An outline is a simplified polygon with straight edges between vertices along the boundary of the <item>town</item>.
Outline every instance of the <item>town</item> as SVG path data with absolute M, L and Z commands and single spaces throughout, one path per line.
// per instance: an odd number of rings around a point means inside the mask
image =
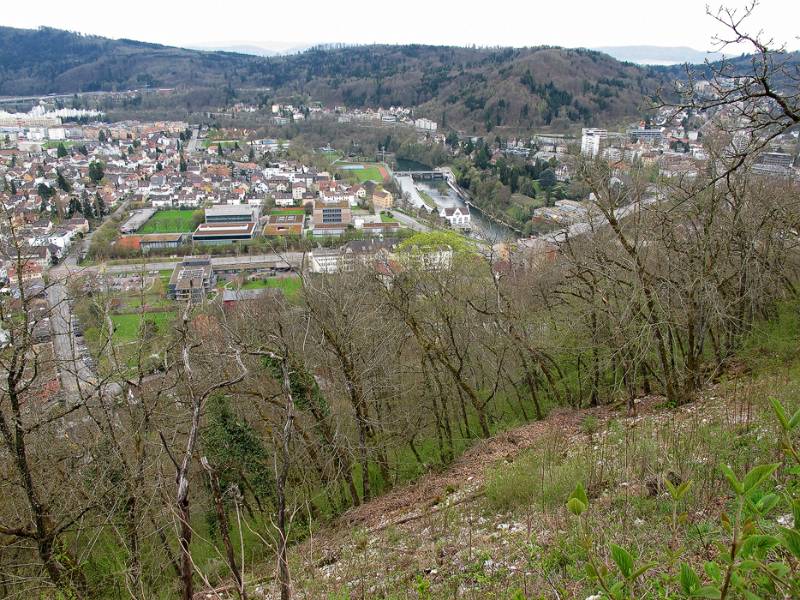
M 334 123 L 366 122 L 382 130 L 401 126 L 416 132 L 418 144 L 446 149 L 456 167 L 420 165 L 403 170 L 383 152 L 370 161 L 351 158 L 331 146 L 309 150 L 314 164 L 305 164 L 290 140 L 255 139 L 245 130 L 228 130 L 175 121 L 107 123 L 97 110 L 56 108 L 45 98 L 28 113 L 0 113 L 0 196 L 19 249 L 19 257 L 8 257 L 0 269 L 7 294 L 19 298 L 21 284 L 29 297 L 48 296 L 44 281 L 77 276 L 98 289 L 113 290 L 121 297 L 113 318 L 121 340 L 134 340 L 144 319 L 166 325 L 176 314 L 170 302 L 215 300 L 228 305 L 274 293 L 298 294 L 298 272 L 333 274 L 368 264 L 388 276 L 404 264 L 403 249 L 416 248 L 415 233 L 442 232 L 436 242 L 425 236 L 426 266 L 445 269 L 453 259 L 447 235 L 468 236 L 489 251 L 545 254 L 555 252 L 558 237 L 591 221 L 593 194 L 570 184 L 581 160 L 601 160 L 611 166 L 612 182 L 624 186 L 632 168 L 646 168 L 652 173 L 652 197 L 660 192 L 654 182 L 697 177 L 707 159 L 702 141 L 711 123 L 710 114 L 669 113 L 666 109 L 622 132 L 585 127 L 579 136 L 553 133 L 504 140 L 442 134 L 434 120 L 414 117 L 407 107 L 353 111 L 341 106 L 274 104 L 262 111 L 273 125 L 326 119 Z M 518 228 L 473 197 L 463 183 L 464 163 L 478 165 L 483 153 L 484 169 L 509 173 L 527 164 L 544 166 L 521 205 L 527 205 L 526 237 Z M 79 314 L 68 314 L 60 325 L 47 318 L 33 321 L 36 340 L 48 344 L 60 334 L 76 340 L 62 347 L 64 364 L 77 364 L 68 355 L 75 345 L 86 365 L 96 365 L 98 349 L 85 342 Z M 798 180 L 800 172 L 789 149 L 797 147 L 797 131 L 774 138 L 753 169 L 762 177 Z M 259 107 L 240 104 L 207 116 L 259 114 Z M 58 376 L 50 389 L 59 390 Z
M 775 39 L 762 33 L 759 1 L 742 8 L 706 9 L 714 46 L 608 46 L 636 42 L 702 44 L 690 35 L 703 13 L 686 0 L 672 6 L 518 5 L 468 11 L 435 5 L 394 7 L 379 28 L 351 5 L 244 5 L 208 12 L 167 3 L 118 6 L 119 11 L 58 10 L 46 1 L 34 11 L 11 4 L 2 13 L 23 27 L 58 17 L 57 27 L 0 29 L 0 597 L 219 600 L 446 598 L 558 599 L 798 597 L 800 370 L 800 138 L 799 53 L 785 37 L 794 10 L 782 6 Z M 265 34 L 308 37 L 309 44 L 273 51 L 254 42 L 213 42 Z M 348 43 L 319 43 L 343 35 Z

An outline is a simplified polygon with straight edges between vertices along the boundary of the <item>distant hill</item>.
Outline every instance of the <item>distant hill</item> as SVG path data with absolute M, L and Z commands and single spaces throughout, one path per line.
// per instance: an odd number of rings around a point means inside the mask
M 237 53 L 190 50 L 123 39 L 115 40 L 46 28 L 28 30 L 0 27 L 0 96 L 163 87 L 234 89 L 271 87 L 275 96 L 301 95 L 327 103 L 342 103 L 352 107 L 403 105 L 416 107 L 418 114 L 428 116 L 444 124 L 481 132 L 499 127 L 515 130 L 551 125 L 560 127 L 605 124 L 641 114 L 642 107 L 661 79 L 660 71 L 620 62 L 607 55 L 591 50 L 551 47 L 490 49 L 415 45 L 393 46 L 388 45 L 318 48 L 287 56 L 265 57 Z
M 715 61 L 722 59 L 723 55 L 718 52 L 706 52 L 687 47 L 668 47 L 644 45 L 637 46 L 615 46 L 594 48 L 595 50 L 605 53 L 618 60 L 647 65 L 698 64 L 702 63 L 706 60 Z
M 192 44 L 185 46 L 188 49 L 204 51 L 216 51 L 237 53 L 265 57 L 294 54 L 304 51 L 313 46 L 312 44 L 301 44 L 274 42 L 224 42 L 205 44 Z

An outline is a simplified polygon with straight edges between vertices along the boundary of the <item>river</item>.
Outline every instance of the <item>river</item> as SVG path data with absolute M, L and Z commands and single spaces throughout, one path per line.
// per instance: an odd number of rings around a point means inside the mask
M 471 236 L 492 243 L 517 237 L 515 233 L 506 227 L 487 218 L 478 209 L 472 208 L 470 212 L 471 216 L 472 229 Z M 436 183 L 418 181 L 414 182 L 417 188 L 427 193 L 434 201 L 438 208 L 442 208 L 458 206 L 462 207 L 466 206 L 463 198 L 443 182 Z

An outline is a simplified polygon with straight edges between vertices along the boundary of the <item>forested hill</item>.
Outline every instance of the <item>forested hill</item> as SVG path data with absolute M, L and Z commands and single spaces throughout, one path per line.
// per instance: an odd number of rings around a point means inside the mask
M 88 36 L 50 28 L 32 30 L 0 27 L 0 96 L 133 89 L 145 87 L 202 86 L 214 87 L 232 79 L 257 85 L 265 79 L 264 61 L 256 57 L 231 53 L 195 51 L 123 39 L 113 40 L 96 36 Z
M 520 49 L 484 49 L 414 45 L 317 48 L 298 54 L 279 57 L 261 57 L 225 52 L 204 52 L 121 39 L 115 40 L 46 28 L 28 30 L 0 27 L 0 95 L 15 95 L 134 89 L 145 87 L 249 88 L 270 86 L 277 95 L 302 94 L 325 103 L 342 103 L 352 107 L 402 105 L 419 107 L 419 113 L 461 128 L 481 130 L 499 125 L 523 129 L 531 126 L 612 123 L 621 118 L 639 115 L 645 98 L 657 88 L 656 70 L 620 62 L 596 51 L 543 47 Z

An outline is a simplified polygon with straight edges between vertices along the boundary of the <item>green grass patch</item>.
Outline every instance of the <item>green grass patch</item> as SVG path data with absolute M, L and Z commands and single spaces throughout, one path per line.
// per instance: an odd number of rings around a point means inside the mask
M 269 288 L 277 288 L 282 290 L 287 299 L 294 299 L 300 294 L 302 287 L 301 281 L 299 277 L 272 277 L 274 278 L 252 280 L 242 284 L 241 289 L 246 290 Z
M 320 153 L 330 162 L 332 163 L 341 159 L 344 155 L 340 152 L 335 150 L 329 151 Z
M 400 222 L 396 218 L 387 213 L 383 212 L 380 213 L 381 222 L 384 223 L 395 223 Z
M 498 467 L 491 471 L 486 484 L 486 497 L 491 507 L 498 510 L 506 510 L 531 506 L 546 510 L 551 510 L 562 505 L 578 481 L 582 481 L 585 470 L 585 464 L 580 456 L 563 457 L 559 454 L 565 440 L 559 440 L 554 437 L 552 442 L 524 454 L 511 464 Z
M 195 211 L 189 210 L 164 210 L 158 212 L 141 228 L 136 233 L 141 234 L 168 233 L 186 233 L 194 231 L 196 228 L 194 217 Z
M 740 356 L 752 365 L 762 367 L 781 367 L 796 363 L 800 355 L 800 346 L 798 342 L 800 338 L 800 302 L 784 302 L 778 304 L 775 310 L 774 318 L 767 321 L 756 322 L 749 336 L 743 345 Z
M 142 314 L 135 313 L 112 315 L 111 319 L 114 324 L 115 329 L 114 334 L 114 341 L 120 343 L 130 342 L 139 338 L 140 329 L 140 325 L 142 318 L 154 324 L 157 332 L 162 333 L 166 330 L 169 324 L 175 317 L 176 312 L 154 312 Z
M 281 209 L 273 209 L 270 213 L 271 216 L 276 215 L 305 215 L 305 208 L 283 208 Z
M 239 140 L 213 140 L 207 138 L 203 140 L 202 145 L 203 147 L 208 148 L 212 146 L 220 145 L 224 148 L 232 148 L 239 144 L 241 148 L 241 144 Z
M 62 145 L 66 148 L 70 148 L 78 144 L 79 142 L 68 140 L 50 140 L 42 144 L 42 149 L 54 149 L 61 145 Z
M 426 191 L 418 189 L 418 193 L 427 206 L 433 209 L 437 209 L 437 205 L 433 199 Z

